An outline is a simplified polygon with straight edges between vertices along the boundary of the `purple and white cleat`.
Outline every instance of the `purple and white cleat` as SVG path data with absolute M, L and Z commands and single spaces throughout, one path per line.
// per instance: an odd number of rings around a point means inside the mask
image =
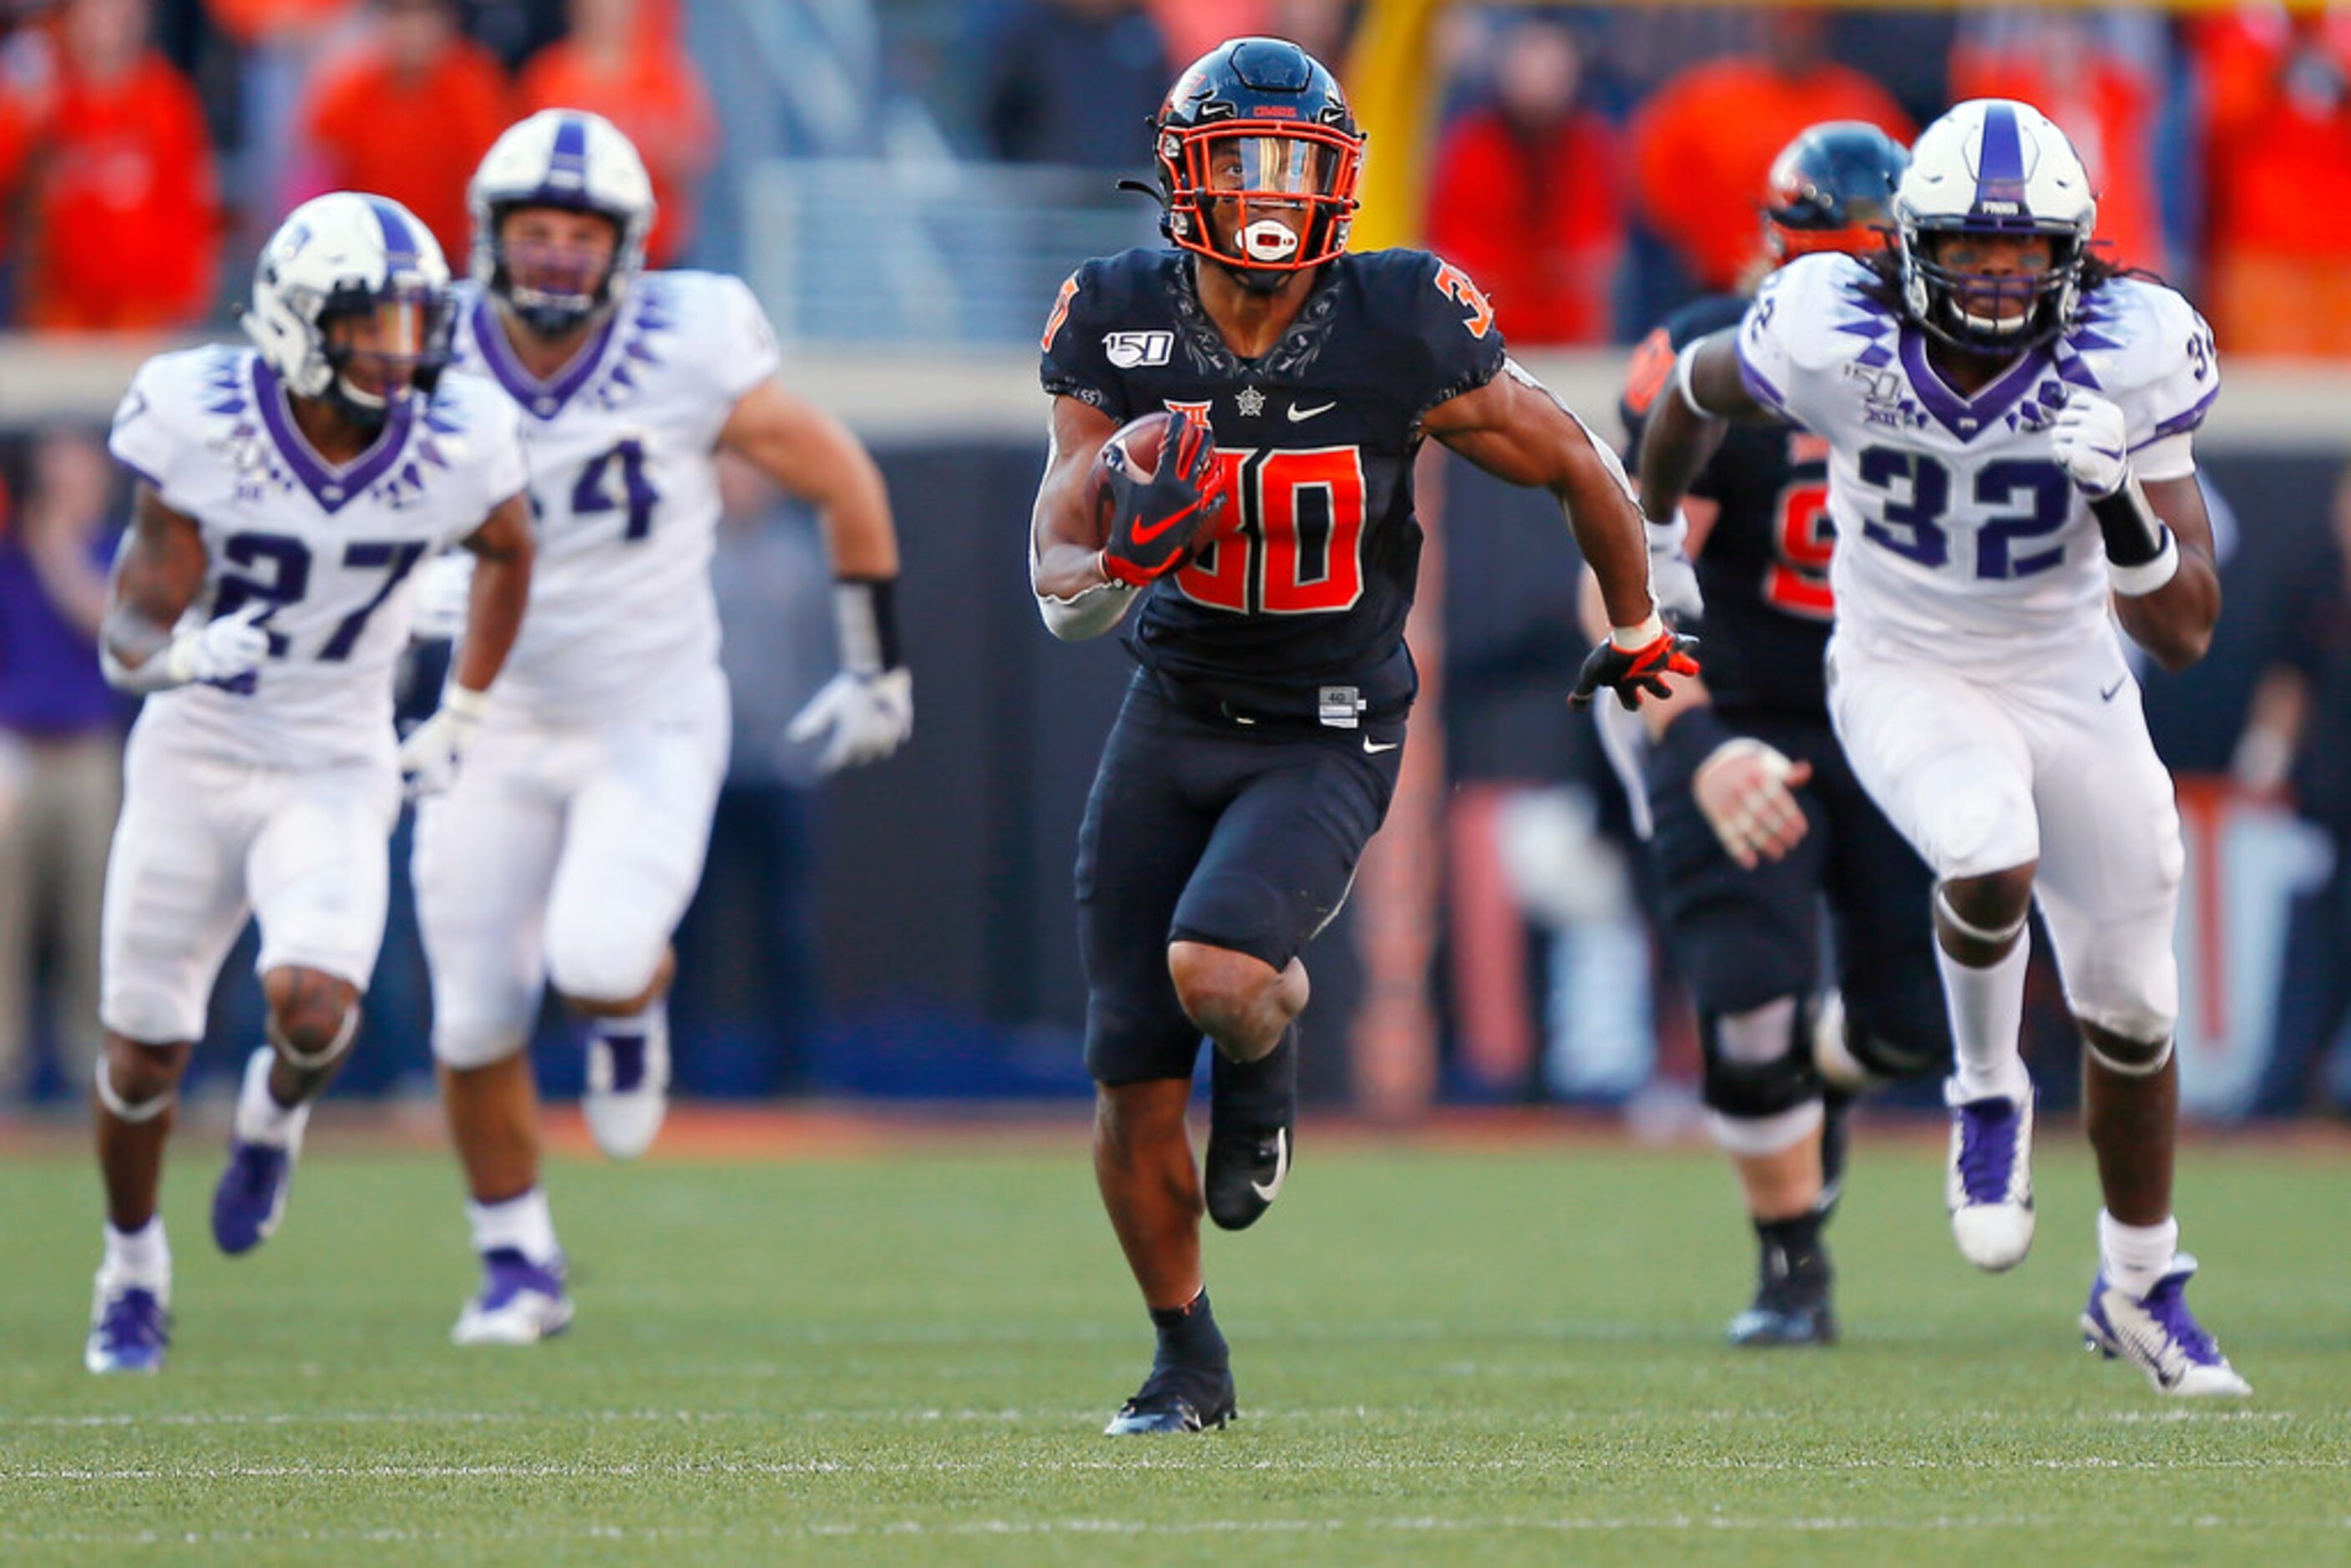
M 1947 1177 L 1947 1199 L 1954 1237 L 1962 1256 L 1978 1268 L 1995 1272 L 2011 1269 L 2026 1256 L 2032 1239 L 2034 1218 L 2030 1166 L 2033 1097 L 2029 1086 L 2021 1101 L 1998 1095 L 1962 1101 L 1957 1078 L 1946 1080 L 1945 1097 L 1954 1113 Z
M 480 1292 L 466 1303 L 451 1333 L 452 1343 L 461 1345 L 501 1344 L 515 1345 L 531 1344 L 563 1333 L 571 1321 L 574 1310 L 566 1291 L 564 1266 L 559 1257 L 548 1268 L 530 1263 L 519 1249 L 500 1247 L 483 1255 L 485 1279 Z
M 101 1271 L 95 1291 L 91 1324 L 85 1349 L 85 1365 L 90 1373 L 103 1375 L 124 1373 L 152 1374 L 161 1372 L 169 1341 L 169 1315 L 163 1292 L 141 1286 L 112 1281 Z
M 2245 1396 L 2252 1389 L 2220 1352 L 2216 1341 L 2198 1325 L 2184 1301 L 2184 1290 L 2199 1266 L 2192 1257 L 2180 1253 L 2144 1297 L 2136 1297 L 2110 1283 L 2103 1269 L 2096 1274 L 2081 1322 L 2086 1346 L 2110 1359 L 2120 1359 L 2143 1371 L 2159 1393 L 2192 1396 Z
M 232 1133 L 228 1162 L 216 1186 L 212 1210 L 212 1230 L 221 1251 L 233 1256 L 247 1252 L 269 1239 L 282 1219 L 308 1112 L 308 1103 L 282 1114 L 283 1132 L 277 1139 L 250 1136 L 242 1109 Z M 261 1079 L 264 1092 L 274 1053 L 267 1046 L 257 1049 L 248 1060 L 242 1101 L 251 1101 L 256 1093 L 255 1079 Z
M 665 1115 L 670 1059 L 665 1019 L 657 1009 L 639 1024 L 625 1029 L 601 1025 L 592 1030 L 589 1042 L 583 1113 L 595 1142 L 608 1157 L 624 1161 L 640 1155 L 653 1143 Z

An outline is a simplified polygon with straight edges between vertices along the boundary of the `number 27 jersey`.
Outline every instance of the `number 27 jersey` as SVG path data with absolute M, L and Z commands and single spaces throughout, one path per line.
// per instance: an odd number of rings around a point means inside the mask
M 623 717 L 662 703 L 681 675 L 716 667 L 720 632 L 708 572 L 721 507 L 714 454 L 718 435 L 741 397 L 776 373 L 779 357 L 770 328 L 747 287 L 734 277 L 687 270 L 643 274 L 569 364 L 543 382 L 521 368 L 488 297 L 471 284 L 458 289 L 457 369 L 495 382 L 518 409 L 538 542 L 528 612 L 492 695 L 500 708 L 538 723 L 582 724 Z
M 2185 299 L 2163 286 L 2122 277 L 2085 293 L 2074 323 L 2053 342 L 2027 350 L 1970 398 L 1949 386 L 1929 358 L 1927 339 L 1886 296 L 1874 272 L 1850 256 L 1825 254 L 1798 258 L 1765 279 L 1745 316 L 1737 343 L 1746 383 L 1759 400 L 1825 438 L 1831 446 L 1829 504 L 1838 538 L 1831 571 L 1840 636 L 1980 670 L 2032 669 L 2092 636 L 2112 636 L 2102 538 L 2085 502 L 2053 454 L 2050 428 L 2059 409 L 2078 389 L 2112 400 L 2124 413 L 2135 470 L 2145 480 L 2178 479 L 2194 472 L 2190 441 L 2218 392 L 2220 377 L 2210 329 Z
M 214 346 L 160 355 L 142 365 L 115 417 L 109 444 L 115 457 L 198 527 L 207 559 L 206 580 L 180 629 L 263 603 L 271 654 L 256 674 L 224 685 L 195 684 L 149 697 L 139 724 L 193 751 L 268 767 L 307 768 L 358 759 L 389 766 L 393 756 L 392 673 L 411 624 L 413 568 L 432 554 L 468 536 L 524 486 L 513 411 L 487 388 L 444 377 L 432 397 L 403 400 L 367 451 L 340 466 L 320 457 L 295 423 L 280 381 L 253 350 Z

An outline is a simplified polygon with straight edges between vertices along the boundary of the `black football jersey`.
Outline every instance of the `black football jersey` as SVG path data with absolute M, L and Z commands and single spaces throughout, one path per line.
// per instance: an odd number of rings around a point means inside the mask
M 1417 683 L 1404 639 L 1423 537 L 1414 511 L 1412 467 L 1428 410 L 1491 379 L 1502 367 L 1505 344 L 1486 301 L 1465 274 L 1426 253 L 1401 249 L 1343 255 L 1322 267 L 1292 327 L 1267 355 L 1245 360 L 1228 349 L 1197 297 L 1190 255 L 1173 249 L 1137 249 L 1084 264 L 1063 286 L 1044 333 L 1041 380 L 1048 393 L 1079 398 L 1122 423 L 1155 410 L 1182 408 L 1208 416 L 1230 499 L 1213 542 L 1186 567 L 1153 585 L 1130 617 L 1123 641 L 1142 664 L 1238 712 L 1351 726 L 1343 711 L 1389 717 L 1408 707 Z
M 1689 491 L 1717 503 L 1719 515 L 1695 560 L 1705 605 L 1699 655 L 1715 705 L 1729 713 L 1744 708 L 1819 716 L 1826 713 L 1823 662 L 1834 606 L 1827 575 L 1835 536 L 1827 507 L 1828 448 L 1824 440 L 1791 426 L 1734 424 Z M 1672 394 L 1673 357 L 1688 342 L 1740 322 L 1749 303 L 1742 296 L 1719 295 L 1696 301 L 1666 319 L 1635 351 L 1620 410 L 1633 444 L 1628 465 L 1637 465 L 1641 428 L 1657 396 Z

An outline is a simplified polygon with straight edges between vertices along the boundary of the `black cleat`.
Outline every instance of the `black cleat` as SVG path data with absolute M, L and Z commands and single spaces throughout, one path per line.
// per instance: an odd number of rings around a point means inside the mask
M 1268 1056 L 1254 1063 L 1237 1063 L 1217 1052 L 1212 1065 L 1211 1128 L 1204 1164 L 1205 1201 L 1210 1218 L 1221 1228 L 1236 1231 L 1250 1227 L 1277 1199 L 1287 1179 L 1294 1148 L 1297 1068 L 1296 1035 L 1294 1028 Z
M 1108 1436 L 1196 1433 L 1222 1427 L 1238 1417 L 1234 1382 L 1228 1364 L 1207 1366 L 1157 1364 L 1140 1390 L 1123 1405 L 1104 1430 Z
M 1732 1320 L 1728 1334 L 1731 1345 L 1751 1348 L 1834 1344 L 1839 1334 L 1831 1298 L 1831 1270 L 1827 1253 L 1816 1245 L 1794 1255 L 1767 1240 L 1763 1245 L 1758 1291 L 1752 1304 Z

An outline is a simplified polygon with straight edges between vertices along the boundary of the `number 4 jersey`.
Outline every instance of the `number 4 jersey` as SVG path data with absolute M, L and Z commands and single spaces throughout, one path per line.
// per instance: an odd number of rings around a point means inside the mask
M 538 541 L 528 615 L 493 694 L 499 708 L 537 723 L 569 725 L 626 719 L 661 705 L 682 676 L 716 666 L 720 631 L 708 572 L 721 507 L 714 447 L 740 398 L 776 374 L 779 355 L 768 324 L 747 287 L 732 277 L 677 270 L 643 275 L 568 364 L 542 382 L 521 367 L 489 298 L 472 284 L 458 287 L 457 379 L 489 378 L 519 410 Z
M 256 675 L 229 686 L 188 685 L 150 697 L 140 721 L 194 751 L 270 767 L 306 768 L 354 759 L 392 761 L 392 668 L 408 638 L 413 570 L 426 557 L 473 533 L 497 507 L 524 489 L 524 471 L 514 412 L 489 389 L 444 376 L 434 396 L 396 404 L 380 437 L 354 461 L 339 466 L 321 459 L 295 424 L 281 382 L 254 350 L 215 346 L 162 355 L 142 365 L 114 419 L 110 450 L 172 508 L 197 523 L 208 559 L 206 582 L 183 621 L 183 629 L 265 601 L 272 656 Z
M 1841 635 L 1973 670 L 2037 669 L 2108 631 L 2108 581 L 2100 534 L 2085 501 L 2053 456 L 2048 427 L 2076 388 L 2110 399 L 2124 410 L 2136 473 L 2147 481 L 2192 474 L 2191 439 L 2220 387 L 2210 329 L 2178 293 L 2138 278 L 2117 277 L 2085 293 L 2074 323 L 2053 342 L 2029 350 L 1972 397 L 1960 395 L 1929 361 L 1927 340 L 1869 268 L 1850 257 L 1825 254 L 1798 258 L 1762 281 L 1737 340 L 1747 386 L 1761 401 L 1828 440 L 1831 451 L 1829 505 L 1838 538 L 1831 574 Z
M 1360 715 L 1400 716 L 1416 686 L 1403 632 L 1412 599 L 1422 536 L 1414 513 L 1411 466 L 1429 409 L 1487 382 L 1504 366 L 1504 343 L 1485 299 L 1462 272 L 1426 254 L 1404 249 L 1342 256 L 1323 267 L 1291 328 L 1265 357 L 1243 360 L 1228 349 L 1196 295 L 1191 257 L 1180 251 L 1139 249 L 1085 264 L 1064 284 L 1044 332 L 1041 378 L 1047 392 L 1082 400 L 1121 423 L 1163 407 L 1205 412 L 1214 430 L 1228 503 L 1216 541 L 1149 591 L 1125 637 L 1139 661 L 1240 713 L 1353 727 Z

